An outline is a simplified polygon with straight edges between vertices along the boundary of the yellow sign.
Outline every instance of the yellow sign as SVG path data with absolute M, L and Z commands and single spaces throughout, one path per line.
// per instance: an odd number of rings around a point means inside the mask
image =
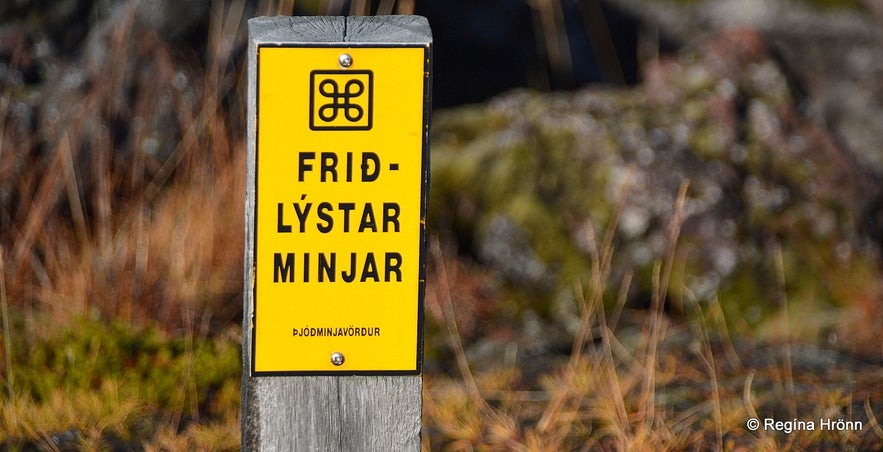
M 428 174 L 425 142 L 428 89 L 428 49 L 424 47 L 289 47 L 262 45 L 257 48 L 256 207 L 253 367 L 254 374 L 341 374 L 420 373 L 422 334 L 423 247 Z

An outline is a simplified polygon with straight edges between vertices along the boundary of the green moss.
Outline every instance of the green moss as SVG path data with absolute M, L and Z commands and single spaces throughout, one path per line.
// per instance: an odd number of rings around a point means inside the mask
M 73 429 L 81 431 L 94 430 L 128 441 L 144 440 L 155 418 L 178 417 L 189 419 L 220 416 L 238 406 L 238 379 L 241 372 L 240 346 L 228 337 L 208 338 L 171 337 L 154 327 L 136 328 L 119 321 L 107 323 L 82 319 L 71 322 L 69 326 L 43 337 L 19 331 L 13 343 L 12 369 L 17 402 L 10 401 L 5 390 L 0 398 L 6 406 L 24 403 L 33 406 L 32 412 L 51 411 L 61 397 L 80 418 L 71 419 L 61 415 L 35 433 L 50 434 Z M 95 399 L 98 394 L 104 400 L 112 395 L 116 405 L 129 407 L 130 415 L 118 425 L 107 425 L 98 429 L 109 415 Z M 0 434 L 0 442 L 9 439 Z M 236 381 L 235 390 L 229 385 Z

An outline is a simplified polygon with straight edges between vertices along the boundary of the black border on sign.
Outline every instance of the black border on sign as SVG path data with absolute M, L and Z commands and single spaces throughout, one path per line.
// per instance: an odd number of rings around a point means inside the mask
M 377 376 L 422 375 L 424 351 L 424 306 L 426 277 L 427 217 L 430 177 L 430 135 L 432 112 L 432 44 L 406 43 L 379 43 L 357 44 L 342 46 L 338 43 L 305 43 L 301 44 L 285 43 L 261 43 L 256 45 L 255 101 L 255 139 L 254 194 L 253 217 L 252 292 L 250 370 L 250 377 L 277 376 Z M 257 210 L 259 190 L 258 191 L 259 145 L 260 111 L 259 107 L 260 91 L 260 69 L 261 51 L 264 47 L 275 48 L 424 48 L 423 112 L 422 161 L 422 171 L 420 193 L 420 217 L 418 271 L 417 340 L 415 369 L 372 371 L 354 371 L 350 370 L 330 371 L 255 371 L 255 361 L 258 299 L 256 277 L 258 246 Z
M 373 123 L 373 71 L 369 70 L 314 70 L 310 72 L 310 98 L 309 106 L 310 110 L 309 117 L 309 126 L 312 131 L 360 131 L 371 130 Z M 316 113 L 314 101 L 315 87 L 315 75 L 321 74 L 359 74 L 368 75 L 367 95 L 368 99 L 367 124 L 363 126 L 329 126 L 315 125 L 314 116 Z

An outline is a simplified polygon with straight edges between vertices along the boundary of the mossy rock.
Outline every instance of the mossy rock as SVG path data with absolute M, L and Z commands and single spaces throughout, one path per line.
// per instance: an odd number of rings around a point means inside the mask
M 706 48 L 685 51 L 677 57 L 649 66 L 646 83 L 629 89 L 590 88 L 566 93 L 511 92 L 484 104 L 437 112 L 433 120 L 430 222 L 445 235 L 451 232 L 461 249 L 496 272 L 516 296 L 512 300 L 552 321 L 574 326 L 578 285 L 590 280 L 591 259 L 612 219 L 617 218 L 609 283 L 616 287 L 624 274 L 635 274 L 629 298 L 636 307 L 647 303 L 654 286 L 654 267 L 665 258 L 672 235 L 668 232 L 679 188 L 688 182 L 684 220 L 675 251 L 675 273 L 667 292 L 674 311 L 686 304 L 721 299 L 738 317 L 760 322 L 786 298 L 794 304 L 849 305 L 857 293 L 842 290 L 853 274 L 876 273 L 877 248 L 863 224 L 872 198 L 880 196 L 876 183 L 840 148 L 825 129 L 795 106 L 787 79 L 764 51 L 719 52 L 744 36 L 724 35 Z M 775 273 L 778 256 L 784 261 L 784 275 Z M 615 290 L 609 290 L 607 303 L 614 303 Z

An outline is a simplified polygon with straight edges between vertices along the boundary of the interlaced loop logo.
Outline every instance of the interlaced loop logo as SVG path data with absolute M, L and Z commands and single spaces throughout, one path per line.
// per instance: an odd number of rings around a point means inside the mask
M 340 92 L 337 81 L 330 79 L 324 79 L 319 86 L 319 91 L 321 95 L 331 100 L 331 102 L 323 105 L 319 108 L 318 113 L 319 118 L 326 122 L 331 122 L 336 119 L 341 109 L 346 119 L 351 122 L 357 122 L 361 120 L 364 114 L 363 108 L 358 104 L 351 102 L 351 99 L 361 96 L 365 92 L 365 87 L 362 81 L 355 79 L 347 81 L 344 87 L 344 91 Z
M 309 124 L 311 130 L 327 130 L 331 131 L 352 130 L 371 130 L 373 125 L 373 72 L 369 70 L 348 70 L 311 70 L 309 107 L 310 111 Z

